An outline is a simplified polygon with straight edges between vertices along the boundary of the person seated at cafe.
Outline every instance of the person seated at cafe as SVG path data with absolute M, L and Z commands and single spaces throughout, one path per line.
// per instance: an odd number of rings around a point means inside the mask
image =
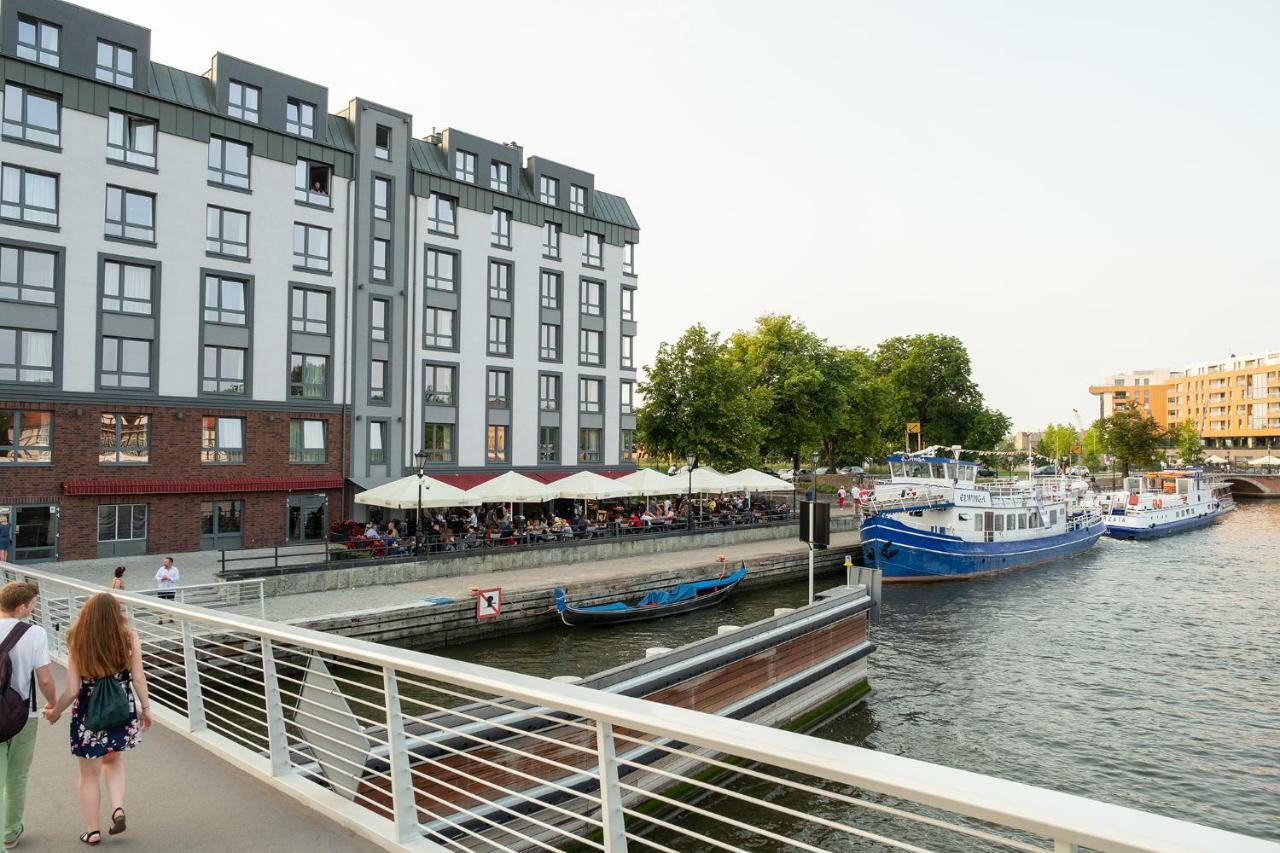
M 368 538 L 378 538 L 379 532 L 376 523 L 372 520 L 368 521 L 363 535 Z
M 575 521 L 573 526 L 580 538 L 591 538 L 592 532 L 585 516 L 578 516 Z
M 467 525 L 463 541 L 465 548 L 475 548 L 477 544 L 477 535 L 476 533 L 477 527 L 472 525 Z
M 441 530 L 441 550 L 449 552 L 456 550 L 455 537 L 453 531 L 447 526 Z
M 386 554 L 394 556 L 405 554 L 405 550 L 391 533 L 387 531 L 381 538 L 386 550 Z
M 393 519 L 388 522 L 386 532 L 390 536 L 395 539 L 401 538 L 401 536 L 396 520 Z
M 643 526 L 647 528 L 653 525 L 654 520 L 654 516 L 648 507 L 646 507 L 643 512 L 640 518 Z
M 628 526 L 633 529 L 640 528 L 644 525 L 637 511 L 633 510 L 627 521 Z
M 474 508 L 469 508 L 465 521 L 467 526 L 474 528 L 478 526 L 479 521 Z

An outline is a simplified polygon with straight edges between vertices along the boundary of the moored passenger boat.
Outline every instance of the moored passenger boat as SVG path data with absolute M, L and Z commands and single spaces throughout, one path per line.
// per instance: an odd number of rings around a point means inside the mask
M 1101 493 L 1095 501 L 1103 512 L 1107 535 L 1118 539 L 1135 540 L 1156 538 L 1206 527 L 1219 520 L 1235 506 L 1229 482 L 1216 475 L 1208 475 L 1200 468 L 1183 468 L 1143 474 L 1139 476 L 1126 478 L 1123 491 Z
M 936 447 L 917 454 L 889 457 L 891 478 L 879 482 L 867 503 L 861 530 L 864 563 L 881 568 L 885 581 L 926 581 L 969 578 L 1038 564 L 1086 551 L 1105 531 L 1099 510 L 1086 501 L 1084 483 L 1057 476 L 1031 479 L 1006 479 L 978 484 L 976 463 L 934 455 Z

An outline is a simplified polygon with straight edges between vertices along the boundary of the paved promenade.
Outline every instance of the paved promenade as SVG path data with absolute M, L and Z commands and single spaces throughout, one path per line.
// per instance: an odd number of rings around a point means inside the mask
M 142 745 L 128 752 L 126 808 L 130 827 L 122 836 L 108 837 L 104 831 L 110 808 L 103 788 L 104 833 L 101 848 L 158 853 L 216 851 L 312 851 L 316 853 L 373 851 L 382 849 L 340 827 L 336 822 L 292 800 L 158 723 L 143 738 Z M 53 727 L 42 721 L 28 789 L 24 834 L 18 849 L 61 851 L 87 850 L 77 839 L 83 829 L 78 805 L 76 760 L 69 753 L 69 712 Z

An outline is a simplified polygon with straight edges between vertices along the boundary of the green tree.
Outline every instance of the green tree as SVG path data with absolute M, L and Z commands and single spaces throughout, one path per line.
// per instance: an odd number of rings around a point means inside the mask
M 1077 443 L 1078 435 L 1074 427 L 1064 424 L 1049 424 L 1043 432 L 1042 438 L 1037 447 L 1037 453 L 1058 464 L 1071 455 L 1072 449 Z
M 821 452 L 828 466 L 843 464 L 862 464 L 865 458 L 884 456 L 889 449 L 886 436 L 889 429 L 897 430 L 897 425 L 889 422 L 885 382 L 877 375 L 871 356 L 864 350 L 829 347 L 824 355 L 822 371 L 831 404 L 823 407 L 819 422 Z
M 661 343 L 654 363 L 638 388 L 645 401 L 637 412 L 637 438 L 650 454 L 680 457 L 694 452 L 702 463 L 733 469 L 757 464 L 762 431 L 760 416 L 764 396 L 754 385 L 752 375 L 730 356 L 728 346 L 700 324 L 689 328 L 675 344 Z
M 1193 420 L 1188 418 L 1175 425 L 1170 431 L 1169 437 L 1172 441 L 1183 464 L 1188 465 L 1197 465 L 1203 463 L 1203 443 L 1198 430 Z
M 1083 464 L 1096 471 L 1101 468 L 1103 456 L 1108 452 L 1106 443 L 1105 426 L 1104 422 L 1100 420 L 1094 422 L 1085 433 L 1083 441 L 1082 454 Z
M 1104 427 L 1107 446 L 1123 469 L 1124 476 L 1128 476 L 1131 467 L 1144 468 L 1154 466 L 1161 442 L 1165 437 L 1165 432 L 1151 415 L 1137 409 L 1125 408 L 1106 418 Z

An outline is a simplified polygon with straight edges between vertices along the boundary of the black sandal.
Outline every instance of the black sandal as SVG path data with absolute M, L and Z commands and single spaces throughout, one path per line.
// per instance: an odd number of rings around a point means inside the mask
M 101 834 L 99 830 L 95 830 L 84 833 L 78 838 L 83 843 L 89 845 L 94 846 L 100 843 L 101 839 Z
M 108 835 L 116 835 L 122 833 L 126 830 L 126 816 L 123 807 L 117 807 L 111 814 L 112 825 L 108 831 Z

